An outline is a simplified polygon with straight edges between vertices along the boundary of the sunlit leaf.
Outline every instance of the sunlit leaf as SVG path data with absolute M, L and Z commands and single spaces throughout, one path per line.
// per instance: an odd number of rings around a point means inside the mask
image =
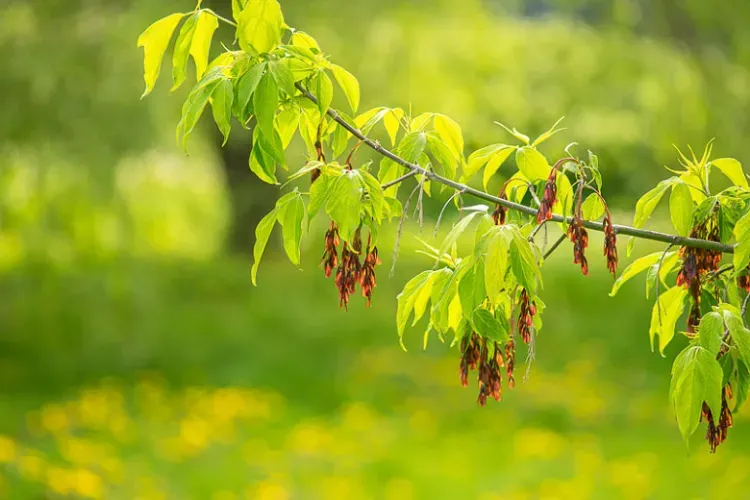
M 261 78 L 253 94 L 253 107 L 258 124 L 263 133 L 267 137 L 272 137 L 274 133 L 274 119 L 278 103 L 278 88 L 276 81 L 270 73 L 266 72 Z
M 710 352 L 701 346 L 690 346 L 678 355 L 673 365 L 670 395 L 680 431 L 686 441 L 696 430 L 700 421 L 703 402 L 706 402 L 714 415 L 719 415 L 721 408 L 721 396 L 723 373 L 721 366 Z
M 743 171 L 741 163 L 735 159 L 731 158 L 724 158 L 711 161 L 711 165 L 719 169 L 734 185 L 748 188 L 748 181 Z
M 663 356 L 664 350 L 674 337 L 676 324 L 684 309 L 684 302 L 688 292 L 687 288 L 677 286 L 662 293 L 658 298 L 653 308 L 650 328 L 649 332 L 652 350 L 653 350 L 655 336 L 659 335 L 659 349 Z
M 257 286 L 257 272 L 263 254 L 274 225 L 277 219 L 277 211 L 275 208 L 271 212 L 264 216 L 258 224 L 255 230 L 255 240 L 253 252 L 254 260 L 251 270 L 251 279 L 253 284 Z
M 199 80 L 204 74 L 207 67 L 210 48 L 214 32 L 218 27 L 218 21 L 215 15 L 208 11 L 202 9 L 199 13 L 189 52 L 194 61 L 196 69 L 196 76 Z
M 516 162 L 520 172 L 528 179 L 533 182 L 540 180 L 544 180 L 548 178 L 550 172 L 550 168 L 546 159 L 540 152 L 533 148 L 526 146 L 516 151 Z
M 174 83 L 170 90 L 170 92 L 175 90 L 180 87 L 185 80 L 187 63 L 192 45 L 192 42 L 200 12 L 196 12 L 187 18 L 181 28 L 175 43 L 175 46 L 173 50 L 172 69 Z
M 486 191 L 492 177 L 498 170 L 515 149 L 511 147 L 506 147 L 494 153 L 487 163 L 483 175 L 483 186 Z
M 459 159 L 463 158 L 464 141 L 461 129 L 457 122 L 445 115 L 439 114 L 435 114 L 433 124 L 435 130 L 451 151 L 455 158 Z
M 234 97 L 232 83 L 227 79 L 221 79 L 211 95 L 212 101 L 213 116 L 216 123 L 224 138 L 222 145 L 226 144 L 230 133 L 231 127 L 232 106 Z
M 300 248 L 305 210 L 304 203 L 301 196 L 298 192 L 293 192 L 291 197 L 287 200 L 280 199 L 276 206 L 279 207 L 278 220 L 282 227 L 284 249 L 292 263 L 299 266 L 300 262 Z
M 146 87 L 142 97 L 144 97 L 151 92 L 159 76 L 163 57 L 175 29 L 177 25 L 184 15 L 181 13 L 176 13 L 165 17 L 157 21 L 148 27 L 138 38 L 137 47 L 144 47 L 144 79 Z
M 678 234 L 685 237 L 689 234 L 692 227 L 694 203 L 690 192 L 691 188 L 687 185 L 683 183 L 676 183 L 672 188 L 672 192 L 670 198 L 670 214 L 673 225 Z
M 615 296 L 621 287 L 632 278 L 652 266 L 658 264 L 665 252 L 656 252 L 635 260 L 625 269 L 615 282 L 609 294 L 611 297 Z M 665 256 L 665 260 L 670 256 L 675 254 L 678 252 L 670 252 Z
M 266 53 L 280 43 L 284 19 L 278 0 L 250 0 L 238 17 L 238 25 L 237 32 L 241 48 L 247 52 Z
M 356 77 L 340 66 L 332 64 L 331 69 L 335 78 L 345 95 L 351 107 L 353 113 L 356 113 L 360 100 L 360 88 L 359 83 Z

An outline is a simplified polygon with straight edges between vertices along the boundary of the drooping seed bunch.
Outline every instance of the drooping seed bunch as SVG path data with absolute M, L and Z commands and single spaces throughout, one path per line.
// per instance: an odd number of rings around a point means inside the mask
M 492 217 L 495 225 L 505 225 L 506 217 L 508 209 L 502 205 L 497 203 L 493 212 Z M 507 199 L 505 184 L 498 195 L 499 198 L 503 199 Z
M 618 256 L 616 242 L 616 235 L 609 210 L 606 211 L 603 221 L 603 228 L 605 237 L 604 240 L 604 254 L 607 260 L 607 266 L 611 274 L 616 275 L 618 260 Z
M 381 263 L 378 254 L 377 246 L 371 246 L 371 236 L 369 236 L 363 264 L 359 259 L 362 252 L 362 243 L 360 229 L 356 231 L 351 243 L 344 242 L 341 248 L 341 256 L 339 260 L 338 248 L 340 241 L 337 224 L 331 222 L 324 238 L 325 246 L 324 253 L 321 261 L 326 277 L 330 277 L 335 267 L 336 271 L 334 281 L 339 291 L 340 307 L 348 308 L 350 295 L 354 293 L 358 283 L 361 287 L 363 296 L 367 299 L 367 308 L 371 305 L 372 294 L 376 284 L 376 278 L 375 267 Z
M 745 291 L 750 293 L 750 275 L 746 273 L 750 272 L 750 266 L 745 269 L 745 274 L 737 277 L 737 286 Z
M 728 399 L 732 399 L 732 392 L 731 387 L 728 383 L 722 390 L 722 403 L 718 423 L 715 420 L 708 405 L 705 401 L 702 406 L 702 410 L 701 421 L 705 420 L 708 424 L 705 438 L 708 442 L 710 447 L 711 453 L 715 453 L 718 446 L 726 440 L 728 434 L 728 430 L 732 425 L 732 414 L 728 404 Z
M 501 345 L 494 341 L 489 340 L 473 332 L 461 340 L 461 357 L 459 373 L 462 386 L 467 387 L 469 371 L 478 369 L 478 384 L 479 390 L 477 401 L 481 406 L 485 406 L 489 396 L 497 401 L 501 401 L 502 387 L 502 373 L 501 369 L 504 365 Z
M 582 218 L 577 214 L 570 223 L 567 233 L 568 237 L 573 244 L 574 258 L 574 264 L 580 264 L 583 275 L 588 275 L 588 263 L 585 254 L 585 250 L 588 246 L 588 234 L 585 228 L 584 229 Z
M 537 214 L 537 223 L 540 224 L 543 222 L 552 218 L 552 210 L 557 198 L 557 187 L 556 183 L 557 173 L 557 169 L 553 168 L 551 171 L 545 184 L 543 196 Z
M 337 248 L 339 244 L 338 228 L 335 222 L 331 221 L 328 229 L 325 234 L 325 247 L 323 256 L 320 264 L 324 266 L 325 275 L 328 279 L 331 275 L 333 270 L 338 264 L 338 253 Z
M 511 389 L 515 386 L 514 372 L 515 364 L 515 342 L 512 337 L 506 344 L 505 347 L 506 374 L 508 379 L 508 384 Z
M 375 267 L 381 262 L 378 256 L 378 251 L 377 246 L 370 247 L 370 236 L 368 236 L 368 241 L 366 249 L 365 258 L 361 271 L 360 278 L 360 285 L 362 290 L 362 294 L 367 300 L 366 305 L 370 308 L 373 289 L 376 285 Z
M 676 279 L 676 285 L 685 286 L 689 289 L 693 304 L 691 311 L 688 317 L 687 329 L 689 333 L 694 333 L 700 320 L 700 300 L 702 289 L 701 279 L 711 272 L 718 271 L 722 255 L 720 251 L 710 250 L 688 247 L 681 247 L 680 252 L 682 263 Z M 691 230 L 690 237 L 713 241 L 720 241 L 720 237 L 718 221 L 718 213 L 715 209 L 712 214 L 699 223 Z
M 518 331 L 524 342 L 528 345 L 531 340 L 531 329 L 534 315 L 536 314 L 536 305 L 534 301 L 531 301 L 526 289 L 525 288 L 521 290 L 519 299 L 520 309 L 517 325 Z

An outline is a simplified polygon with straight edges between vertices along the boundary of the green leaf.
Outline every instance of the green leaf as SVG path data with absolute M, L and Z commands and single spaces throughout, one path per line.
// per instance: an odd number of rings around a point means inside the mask
M 483 302 L 486 295 L 484 287 L 484 271 L 483 262 L 480 261 L 467 271 L 460 280 L 458 286 L 458 292 L 462 310 L 466 317 L 479 306 Z
M 445 115 L 439 114 L 435 114 L 433 124 L 435 130 L 451 151 L 454 157 L 458 160 L 463 159 L 464 141 L 461 129 L 457 122 Z
M 707 197 L 704 191 L 703 185 L 700 177 L 694 173 L 688 172 L 689 173 L 684 173 L 679 176 L 679 180 L 691 187 L 690 192 L 692 198 L 695 203 L 701 203 Z
M 183 147 L 186 147 L 188 138 L 194 129 L 207 104 L 210 97 L 221 80 L 217 79 L 206 85 L 196 85 L 188 96 L 182 108 L 182 117 L 177 127 L 177 135 L 182 134 L 183 142 Z
M 487 248 L 487 253 L 485 259 L 485 283 L 487 295 L 492 303 L 495 304 L 498 298 L 502 294 L 506 281 L 506 276 L 508 269 L 509 252 L 510 242 L 505 232 L 497 228 L 488 233 L 487 238 L 489 241 Z
M 170 90 L 172 92 L 181 86 L 185 79 L 186 75 L 186 68 L 189 55 L 192 45 L 192 41 L 200 12 L 196 12 L 189 17 L 182 26 L 178 35 L 173 51 L 172 70 L 174 83 Z
M 237 96 L 234 106 L 234 113 L 237 118 L 242 121 L 246 120 L 245 112 L 253 95 L 256 90 L 266 68 L 266 63 L 259 63 L 246 71 L 237 81 L 237 88 L 236 92 Z
M 288 106 L 276 115 L 275 120 L 275 125 L 280 137 L 284 150 L 288 147 L 299 125 L 300 117 L 300 112 L 296 107 Z
M 247 2 L 247 0 L 232 0 L 231 4 L 232 8 L 232 13 L 234 20 L 238 20 L 243 9 Z
M 588 195 L 581 205 L 582 214 L 584 219 L 589 220 L 596 220 L 603 216 L 605 212 L 605 207 L 601 200 L 600 196 L 594 193 Z
M 721 408 L 721 396 L 723 373 L 721 366 L 712 354 L 701 346 L 692 346 L 685 349 L 676 359 L 673 366 L 670 396 L 681 434 L 686 441 L 696 430 L 700 421 L 703 402 L 707 403 L 714 415 L 718 415 Z
M 237 18 L 238 24 L 237 32 L 241 48 L 248 53 L 266 53 L 280 43 L 284 21 L 280 5 L 277 0 L 250 0 Z
M 636 212 L 634 218 L 633 227 L 638 228 L 643 227 L 653 212 L 655 208 L 669 187 L 678 181 L 678 177 L 672 177 L 661 182 L 654 188 L 643 195 L 636 204 Z M 627 256 L 631 254 L 633 248 L 635 239 L 631 237 L 630 241 L 627 248 Z
M 741 362 L 737 362 L 737 388 L 733 387 L 734 396 L 736 401 L 734 411 L 735 412 L 739 409 L 746 400 L 748 395 L 750 392 L 750 371 L 745 363 Z
M 277 208 L 273 210 L 261 219 L 255 230 L 255 240 L 253 252 L 254 256 L 254 260 L 251 271 L 251 278 L 253 285 L 257 285 L 257 281 L 256 281 L 258 268 L 274 225 L 277 219 Z
M 449 148 L 443 140 L 434 132 L 426 133 L 427 142 L 430 152 L 444 169 L 444 176 L 450 179 L 454 179 L 456 177 L 457 167 L 457 161 Z
M 294 96 L 296 92 L 294 85 L 294 78 L 289 66 L 282 61 L 276 60 L 269 63 L 269 69 L 276 82 L 278 89 L 283 91 L 290 97 Z
M 513 146 L 509 146 L 504 144 L 494 144 L 482 148 L 472 153 L 467 160 L 467 164 L 464 168 L 463 176 L 466 181 L 470 180 L 473 175 L 477 172 L 497 153 L 507 148 L 513 150 L 517 149 Z
M 289 258 L 295 265 L 299 266 L 300 262 L 300 248 L 305 210 L 304 203 L 301 196 L 298 192 L 293 192 L 290 199 L 279 207 L 279 203 L 276 204 L 279 209 L 279 222 L 282 226 L 283 234 L 283 242 L 285 250 Z M 279 202 L 283 201 L 280 198 Z
M 721 308 L 723 313 L 724 320 L 729 331 L 731 337 L 738 350 L 740 360 L 744 362 L 746 366 L 750 366 L 750 331 L 745 326 L 739 311 L 729 304 L 722 304 Z
M 366 135 L 378 122 L 382 120 L 389 111 L 389 109 L 385 107 L 376 107 L 359 114 L 355 119 L 355 125 Z
M 398 147 L 398 152 L 402 158 L 409 162 L 417 162 L 424 151 L 427 143 L 427 135 L 423 132 L 412 132 L 404 137 Z
M 673 338 L 675 333 L 676 324 L 684 309 L 684 302 L 688 292 L 687 288 L 681 287 L 674 287 L 662 293 L 658 298 L 653 308 L 650 328 L 649 332 L 652 351 L 654 346 L 654 339 L 657 334 L 659 337 L 659 349 L 662 355 L 664 355 L 664 350 Z
M 405 114 L 402 108 L 391 108 L 383 116 L 383 124 L 390 139 L 392 146 L 395 146 L 398 132 L 401 126 L 400 124 Z
M 692 197 L 690 192 L 691 188 L 687 185 L 683 183 L 676 183 L 672 188 L 672 192 L 670 198 L 670 214 L 673 225 L 678 234 L 682 236 L 687 236 L 690 232 L 692 228 L 693 212 L 694 207 Z
M 625 283 L 651 266 L 657 265 L 661 259 L 664 252 L 656 252 L 635 260 L 625 269 L 615 282 L 609 295 L 613 298 L 622 286 Z M 668 252 L 665 257 L 665 261 L 669 256 L 677 252 Z
M 361 180 L 366 188 L 368 201 L 372 207 L 374 214 L 374 218 L 379 222 L 385 217 L 388 207 L 382 187 L 379 181 L 368 172 L 360 168 L 358 172 Z
M 230 133 L 231 127 L 230 121 L 231 117 L 233 100 L 233 84 L 227 79 L 221 79 L 212 94 L 212 102 L 213 116 L 216 123 L 224 138 L 222 146 L 226 144 Z
M 291 39 L 291 43 L 296 46 L 320 52 L 320 48 L 318 44 L 315 39 L 308 34 L 304 32 L 300 31 L 295 31 L 292 35 Z
M 494 123 L 500 126 L 517 139 L 524 143 L 524 144 L 529 145 L 531 139 L 526 135 L 520 132 L 516 128 L 511 129 L 503 124 L 499 122 L 495 121 Z
M 512 147 L 506 147 L 493 154 L 487 163 L 483 175 L 483 186 L 486 191 L 490 180 L 514 150 Z
M 455 224 L 445 239 L 440 249 L 439 253 L 440 257 L 444 254 L 449 253 L 451 248 L 458 240 L 460 236 L 464 233 L 476 216 L 480 215 L 480 212 L 471 212 L 460 220 L 459 222 Z
M 210 48 L 213 35 L 218 26 L 218 20 L 214 14 L 202 9 L 199 13 L 190 48 L 190 53 L 195 63 L 197 79 L 201 79 L 207 69 Z
M 741 163 L 735 159 L 729 158 L 724 158 L 711 161 L 711 165 L 719 169 L 734 185 L 748 188 L 748 181 L 743 171 Z
M 561 117 L 561 118 L 557 120 L 553 126 L 548 130 L 539 136 L 531 145 L 535 147 L 547 140 L 554 135 L 559 132 L 560 132 L 566 129 L 558 128 L 557 127 L 564 118 L 565 117 Z
M 400 341 L 403 348 L 402 340 L 404 331 L 412 312 L 415 311 L 415 320 L 415 324 L 422 316 L 426 308 L 426 303 L 430 296 L 431 285 L 435 271 L 427 270 L 419 274 L 406 283 L 403 290 L 397 297 L 397 328 Z M 415 304 L 419 301 L 420 305 L 419 310 L 415 310 Z M 426 294 L 422 293 L 426 290 Z
M 152 91 L 159 76 L 163 57 L 175 29 L 177 25 L 184 15 L 181 13 L 176 13 L 165 17 L 155 22 L 146 29 L 139 37 L 136 46 L 144 48 L 144 79 L 146 87 L 142 97 L 144 97 Z
M 498 342 L 503 342 L 508 340 L 508 331 L 503 326 L 495 317 L 491 312 L 485 309 L 476 309 L 471 316 L 471 322 L 472 326 L 477 333 L 484 338 Z
M 318 101 L 318 105 L 321 115 L 325 115 L 331 104 L 333 97 L 333 88 L 331 80 L 325 72 L 321 70 L 312 78 L 312 87 Z
M 516 162 L 520 172 L 528 179 L 532 182 L 547 179 L 551 170 L 545 157 L 537 150 L 529 146 L 525 146 L 516 151 Z
M 351 107 L 353 113 L 356 113 L 360 100 L 360 87 L 356 77 L 340 66 L 332 64 L 331 69 L 335 78 L 345 95 Z
M 518 231 L 514 230 L 510 253 L 511 269 L 519 284 L 531 292 L 536 289 L 537 280 L 541 281 L 541 272 L 537 260 L 531 247 L 531 243 Z
M 698 334 L 699 344 L 715 357 L 718 354 L 722 343 L 722 337 L 724 333 L 724 321 L 721 315 L 717 312 L 711 312 L 702 316 L 699 326 Z
M 278 104 L 278 88 L 275 80 L 271 74 L 267 72 L 261 78 L 253 95 L 253 106 L 258 125 L 266 137 L 273 137 L 274 131 L 274 120 L 275 114 Z M 254 2 L 252 0 L 248 6 Z
M 254 145 L 251 151 L 249 162 L 250 169 L 263 181 L 270 184 L 278 184 L 275 174 L 277 161 L 274 157 L 275 152 L 273 151 L 274 147 L 263 134 L 260 128 L 256 127 L 253 134 L 254 138 Z
M 419 115 L 412 120 L 410 124 L 410 131 L 414 132 L 418 132 L 423 130 L 427 126 L 434 115 L 434 113 L 426 112 Z
M 310 187 L 310 197 L 308 205 L 308 220 L 310 220 L 318 213 L 319 209 L 327 203 L 336 179 L 328 175 L 322 174 Z
M 737 221 L 733 232 L 736 242 L 733 258 L 733 262 L 735 273 L 735 275 L 743 272 L 750 262 L 750 212 L 748 212 Z
M 338 223 L 340 236 L 344 241 L 351 242 L 354 233 L 360 223 L 360 213 L 362 192 L 359 177 L 355 171 L 346 171 L 334 181 L 329 198 L 326 204 L 325 210 L 328 215 Z

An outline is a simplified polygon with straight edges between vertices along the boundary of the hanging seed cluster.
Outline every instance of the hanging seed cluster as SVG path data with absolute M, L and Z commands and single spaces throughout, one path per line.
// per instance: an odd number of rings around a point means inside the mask
M 604 256 L 606 257 L 608 270 L 612 275 L 616 275 L 618 263 L 618 256 L 616 244 L 616 235 L 609 210 L 607 210 L 603 219 L 604 241 Z
M 553 167 L 545 184 L 543 196 L 537 215 L 537 223 L 540 224 L 543 222 L 552 218 L 552 210 L 557 198 L 557 188 L 556 183 L 557 173 L 557 169 Z
M 502 205 L 498 203 L 495 208 L 492 214 L 492 218 L 495 225 L 505 225 L 506 219 L 508 209 Z M 507 200 L 505 185 L 503 187 L 498 195 L 498 197 L 502 199 Z
M 348 309 L 350 297 L 356 290 L 356 285 L 359 283 L 368 308 L 371 304 L 372 294 L 376 284 L 376 278 L 375 267 L 381 263 L 376 245 L 372 247 L 369 235 L 363 264 L 360 260 L 362 245 L 360 230 L 357 230 L 351 243 L 344 242 L 341 246 L 341 256 L 339 260 L 338 248 L 340 241 L 336 224 L 331 222 L 324 238 L 324 252 L 321 262 L 326 277 L 330 277 L 335 267 L 336 271 L 334 282 L 339 291 L 340 307 Z
M 588 234 L 583 225 L 583 221 L 578 214 L 571 222 L 568 228 L 567 235 L 570 240 L 573 244 L 574 262 L 575 264 L 579 264 L 584 275 L 588 275 L 588 263 L 585 254 L 585 250 L 588 246 Z
M 731 386 L 728 384 L 722 388 L 722 403 L 718 423 L 714 418 L 708 405 L 705 401 L 702 406 L 702 410 L 701 421 L 705 420 L 708 424 L 705 438 L 708 442 L 712 453 L 715 453 L 718 446 L 726 440 L 728 434 L 728 430 L 732 425 L 732 414 L 728 404 L 728 399 L 732 399 L 732 393 Z
M 530 298 L 526 289 L 522 289 L 519 297 L 520 311 L 517 323 L 518 331 L 526 345 L 531 341 L 531 330 L 533 322 L 533 318 L 536 313 L 536 304 Z
M 693 303 L 688 319 L 687 332 L 694 333 L 700 321 L 700 300 L 702 289 L 701 278 L 710 272 L 718 271 L 722 255 L 720 251 L 710 250 L 688 247 L 681 247 L 680 252 L 682 263 L 676 279 L 677 286 L 686 286 L 689 290 Z M 720 241 L 717 210 L 714 210 L 712 214 L 694 227 L 691 232 L 689 237 L 713 241 Z
M 476 369 L 478 373 L 477 381 L 479 390 L 477 400 L 481 406 L 485 406 L 489 396 L 499 402 L 502 395 L 502 369 L 505 365 L 502 353 L 504 348 L 497 342 L 486 339 L 473 332 L 463 338 L 460 345 L 461 357 L 459 372 L 461 383 L 464 388 L 468 385 L 469 372 Z M 513 387 L 512 366 L 508 365 L 509 386 Z M 508 349 L 506 344 L 505 350 L 507 355 Z

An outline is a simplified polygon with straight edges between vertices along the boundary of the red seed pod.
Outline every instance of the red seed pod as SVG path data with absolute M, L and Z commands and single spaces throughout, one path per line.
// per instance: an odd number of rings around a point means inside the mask
M 373 290 L 376 285 L 375 267 L 381 262 L 378 256 L 378 250 L 376 246 L 370 249 L 370 239 L 368 236 L 368 241 L 365 258 L 361 271 L 359 282 L 362 290 L 362 294 L 367 300 L 366 305 L 370 308 Z
M 339 244 L 338 227 L 332 220 L 325 234 L 325 247 L 323 256 L 321 260 L 321 265 L 323 265 L 325 274 L 327 278 L 330 276 L 333 270 L 338 264 L 338 256 L 337 247 Z
M 496 204 L 495 209 L 492 214 L 493 222 L 494 220 L 495 225 L 501 225 L 505 224 L 508 209 L 500 204 Z M 505 187 L 504 185 L 498 196 L 499 198 L 503 199 L 507 199 L 506 194 Z
M 508 384 L 511 389 L 515 386 L 514 374 L 515 360 L 515 343 L 512 338 L 505 344 L 505 359 L 506 373 L 508 380 Z
M 728 429 L 732 426 L 733 420 L 731 411 L 727 400 L 732 398 L 732 393 L 731 386 L 728 384 L 722 388 L 722 403 L 718 422 L 716 422 L 708 405 L 705 401 L 702 406 L 702 412 L 701 419 L 707 422 L 707 430 L 705 438 L 708 441 L 711 453 L 715 453 L 718 446 L 726 440 L 728 433 Z
M 517 325 L 518 331 L 526 345 L 531 341 L 531 327 L 533 323 L 533 317 L 536 313 L 536 307 L 534 302 L 530 301 L 530 298 L 526 289 L 522 289 L 519 298 L 520 310 Z
M 720 251 L 709 250 L 687 247 L 680 248 L 680 254 L 682 258 L 682 264 L 677 277 L 677 285 L 692 286 L 694 282 L 699 281 L 700 277 L 710 272 L 718 271 L 722 255 Z M 696 226 L 691 230 L 690 237 L 700 239 L 712 241 L 720 241 L 720 236 L 718 222 L 718 216 L 716 212 Z
M 537 215 L 537 221 L 539 225 L 546 220 L 552 219 L 552 208 L 556 202 L 557 192 L 556 180 L 557 176 L 557 169 L 553 168 L 550 173 L 545 185 L 543 195 Z
M 361 266 L 359 258 L 362 243 L 358 229 L 352 241 L 351 250 L 345 241 L 342 248 L 341 262 L 337 270 L 335 281 L 336 286 L 339 290 L 340 300 L 340 307 L 348 308 L 349 298 L 355 291 L 355 285 L 360 282 L 361 270 Z
M 616 242 L 616 234 L 612 223 L 610 211 L 609 213 L 608 209 L 603 220 L 603 226 L 605 238 L 604 241 L 604 255 L 607 260 L 607 267 L 611 274 L 616 275 L 618 260 L 618 256 Z
M 583 275 L 588 275 L 588 264 L 585 255 L 585 250 L 588 246 L 588 234 L 580 217 L 576 215 L 571 222 L 568 228 L 567 236 L 573 244 L 574 256 L 574 264 L 580 264 Z
M 745 274 L 747 275 L 742 275 L 737 278 L 737 285 L 739 288 L 743 289 L 747 292 L 750 292 L 750 275 Z M 750 268 L 746 268 L 746 272 L 750 269 Z

